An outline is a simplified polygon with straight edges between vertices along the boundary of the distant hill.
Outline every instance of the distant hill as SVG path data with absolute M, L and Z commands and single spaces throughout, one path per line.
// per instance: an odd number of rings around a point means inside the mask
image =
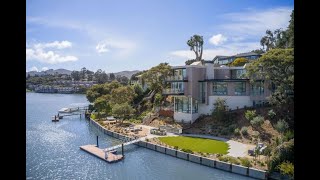
M 120 75 L 121 76 L 125 76 L 130 79 L 133 74 L 140 72 L 139 70 L 136 70 L 132 71 L 123 71 L 115 73 L 113 73 L 115 76 Z M 109 72 L 108 75 L 110 74 Z
M 50 69 L 48 70 L 39 72 L 35 71 L 32 71 L 26 72 L 26 77 L 27 77 L 29 73 L 31 77 L 32 76 L 39 75 L 39 76 L 43 75 L 47 75 L 62 74 L 70 75 L 72 71 L 64 69 L 60 69 L 52 70 L 54 69 Z
M 72 71 L 65 69 L 60 69 L 52 70 L 54 69 L 50 69 L 48 70 L 39 72 L 35 71 L 32 71 L 26 72 L 26 77 L 27 77 L 29 73 L 31 77 L 36 75 L 40 76 L 48 74 L 52 75 L 57 74 L 64 74 L 71 75 L 71 73 Z M 141 72 L 137 70 L 133 70 L 135 71 L 123 71 L 114 73 L 115 76 L 119 75 L 124 76 L 125 76 L 130 79 L 132 75 L 138 72 Z M 108 75 L 110 74 L 109 72 Z

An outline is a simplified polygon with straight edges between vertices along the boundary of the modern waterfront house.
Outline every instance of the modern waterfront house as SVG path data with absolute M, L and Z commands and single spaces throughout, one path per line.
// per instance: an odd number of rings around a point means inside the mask
M 172 95 L 174 98 L 174 118 L 176 122 L 192 123 L 202 114 L 210 114 L 214 108 L 213 105 L 217 98 L 225 98 L 229 109 L 233 110 L 234 109 L 253 106 L 265 103 L 266 97 L 270 95 L 269 84 L 263 80 L 260 80 L 252 83 L 244 76 L 245 72 L 245 65 L 241 67 L 230 67 L 216 63 L 214 65 L 213 61 L 204 61 L 203 63 L 199 62 L 195 62 L 190 65 L 178 66 L 172 67 L 172 75 L 166 79 L 167 86 L 168 88 L 163 91 L 163 95 Z
M 237 58 L 245 58 L 249 60 L 249 61 L 259 59 L 257 58 L 261 57 L 261 55 L 253 52 L 250 52 L 246 53 L 242 53 L 231 56 L 216 56 L 213 60 L 213 62 L 223 65 L 225 65 L 232 62 Z

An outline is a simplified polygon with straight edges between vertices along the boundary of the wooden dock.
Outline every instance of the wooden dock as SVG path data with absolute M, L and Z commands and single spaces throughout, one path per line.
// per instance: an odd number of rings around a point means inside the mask
M 80 146 L 80 150 L 81 149 L 101 159 L 110 163 L 119 161 L 123 159 L 124 158 L 123 155 L 117 155 L 110 152 L 104 152 L 103 149 L 98 148 L 96 145 L 83 145 L 85 146 Z M 107 156 L 107 158 L 104 157 Z

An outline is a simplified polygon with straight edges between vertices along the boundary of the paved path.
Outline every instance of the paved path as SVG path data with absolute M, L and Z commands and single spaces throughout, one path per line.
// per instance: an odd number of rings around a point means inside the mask
M 227 143 L 228 143 L 230 150 L 229 148 L 228 153 L 227 155 L 235 157 L 243 157 L 247 155 L 248 149 L 255 147 L 254 145 L 250 145 L 241 143 L 239 142 L 224 138 L 213 136 L 208 135 L 190 134 L 181 134 L 182 136 L 199 137 L 205 138 L 218 140 L 223 141 Z

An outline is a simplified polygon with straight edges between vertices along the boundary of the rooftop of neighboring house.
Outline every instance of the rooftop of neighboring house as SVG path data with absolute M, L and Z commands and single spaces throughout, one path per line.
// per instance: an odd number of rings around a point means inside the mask
M 217 55 L 213 60 L 213 61 L 217 60 L 221 60 L 231 58 L 247 57 L 256 56 L 260 57 L 262 55 L 257 53 L 251 52 L 247 52 L 245 53 L 240 53 L 235 55 L 229 56 L 225 56 Z

